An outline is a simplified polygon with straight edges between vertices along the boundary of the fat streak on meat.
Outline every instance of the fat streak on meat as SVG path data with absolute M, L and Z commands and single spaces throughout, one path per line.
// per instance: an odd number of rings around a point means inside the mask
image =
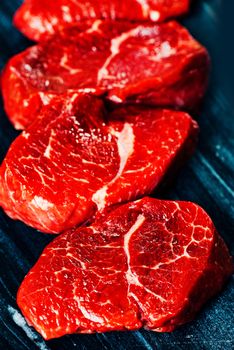
M 206 49 L 193 39 L 186 29 L 174 21 L 158 25 L 108 21 L 99 21 L 89 21 L 66 29 L 55 36 L 50 40 L 28 49 L 12 58 L 6 66 L 2 76 L 2 87 L 5 109 L 11 121 L 17 129 L 23 129 L 35 119 L 43 105 L 47 104 L 51 97 L 55 95 L 63 94 L 70 90 L 78 92 L 88 92 L 101 96 L 115 104 L 125 103 L 175 107 L 181 109 L 192 109 L 203 97 L 207 85 L 209 58 Z
M 46 248 L 36 264 L 25 278 L 18 292 L 17 301 L 25 317 L 46 340 L 73 333 L 86 333 L 143 328 L 160 332 L 173 330 L 178 326 L 192 320 L 204 303 L 219 291 L 233 271 L 232 261 L 224 242 L 218 234 L 210 218 L 198 205 L 187 202 L 174 202 L 146 198 L 120 206 L 89 227 L 78 228 L 60 235 Z
M 156 22 L 183 14 L 188 11 L 190 0 L 101 0 L 91 0 L 87 1 L 79 0 L 26 0 L 16 13 L 14 19 L 14 23 L 19 30 L 31 39 L 36 41 L 41 40 L 55 33 L 65 26 L 69 26 L 86 19 L 112 19 L 136 21 L 150 20 Z
M 171 171 L 176 161 L 180 162 L 187 158 L 193 150 L 198 128 L 196 124 L 187 113 L 166 110 L 131 108 L 123 109 L 113 113 L 113 120 L 106 124 L 103 119 L 103 106 L 101 101 L 94 97 L 87 95 L 72 94 L 68 96 L 55 98 L 41 110 L 41 114 L 34 123 L 13 142 L 0 169 L 0 204 L 9 216 L 15 219 L 19 219 L 36 228 L 49 233 L 58 233 L 88 220 L 98 209 L 102 210 L 109 205 L 135 199 L 152 192 Z

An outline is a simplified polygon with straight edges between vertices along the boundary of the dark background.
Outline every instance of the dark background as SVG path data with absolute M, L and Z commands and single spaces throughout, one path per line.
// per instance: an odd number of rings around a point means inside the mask
M 233 179 L 234 169 L 234 95 L 233 90 L 234 68 L 234 0 L 195 0 L 191 13 L 183 22 L 197 39 L 201 41 L 209 50 L 212 60 L 212 71 L 209 90 L 200 111 L 196 116 L 201 129 L 199 145 L 196 153 L 183 169 L 172 190 L 164 194 L 164 198 L 178 199 L 194 201 L 206 209 L 213 219 L 219 231 L 234 254 L 233 232 L 234 224 L 234 197 L 233 193 L 234 185 Z M 73 335 L 46 342 L 33 330 L 29 334 L 29 327 L 26 331 L 16 324 L 10 311 L 12 307 L 17 308 L 15 298 L 17 290 L 23 278 L 30 268 L 36 261 L 45 245 L 51 240 L 51 236 L 38 233 L 21 223 L 11 220 L 0 209 L 0 350 L 48 349 L 65 350 L 81 349 L 96 350 L 106 349 L 115 350 L 135 349 L 160 350 L 175 349 L 194 350 L 198 349 L 221 350 L 234 349 L 234 284 L 232 279 L 221 294 L 205 307 L 195 321 L 170 334 L 163 334 L 145 331 L 131 332 L 115 332 L 106 334 L 90 335 Z M 0 69 L 11 56 L 25 48 L 30 43 L 12 27 L 11 22 L 12 15 L 20 4 L 21 0 L 0 0 Z M 0 102 L 0 161 L 2 160 L 10 144 L 17 134 L 6 118 Z

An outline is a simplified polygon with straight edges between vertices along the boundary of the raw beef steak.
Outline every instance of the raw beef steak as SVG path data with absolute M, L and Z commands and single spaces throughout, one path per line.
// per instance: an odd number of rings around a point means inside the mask
M 28 49 L 10 60 L 3 73 L 2 85 L 5 108 L 13 124 L 19 129 L 23 129 L 34 120 L 42 105 L 47 103 L 51 96 L 65 93 L 68 90 L 90 92 L 96 95 L 101 95 L 115 103 L 141 103 L 160 106 L 171 106 L 179 108 L 191 108 L 199 102 L 204 93 L 207 83 L 209 61 L 207 51 L 196 41 L 192 38 L 185 28 L 175 22 L 164 23 L 159 25 L 124 23 L 109 21 L 89 21 L 65 30 L 48 41 Z
M 101 0 L 91 0 L 87 1 L 79 0 L 26 0 L 22 6 L 18 10 L 14 19 L 14 23 L 19 30 L 31 39 L 37 41 L 42 39 L 56 32 L 62 28 L 81 21 L 81 20 L 94 18 L 99 19 L 124 19 L 134 21 L 151 20 L 155 22 L 161 21 L 167 18 L 180 15 L 188 11 L 190 0 Z
M 120 206 L 90 227 L 82 227 L 60 235 L 46 248 L 36 264 L 25 278 L 18 292 L 18 304 L 26 318 L 46 340 L 72 333 L 86 333 L 145 328 L 156 331 L 171 331 L 180 325 L 192 320 L 203 304 L 219 291 L 233 270 L 232 261 L 224 242 L 218 234 L 210 218 L 199 206 L 188 202 L 172 202 L 146 198 Z
M 121 117 L 119 122 L 115 111 L 114 121 L 104 124 L 102 117 L 102 102 L 92 96 L 75 94 L 69 97 L 55 99 L 42 109 L 40 117 L 24 132 L 13 143 L 0 169 L 0 205 L 12 218 L 21 220 L 28 224 L 45 232 L 58 233 L 88 220 L 96 211 L 112 204 L 131 200 L 150 192 L 159 185 L 176 161 L 186 158 L 193 150 L 197 132 L 197 124 L 185 113 L 166 110 L 133 110 L 118 111 Z M 124 122 L 120 114 L 125 114 Z

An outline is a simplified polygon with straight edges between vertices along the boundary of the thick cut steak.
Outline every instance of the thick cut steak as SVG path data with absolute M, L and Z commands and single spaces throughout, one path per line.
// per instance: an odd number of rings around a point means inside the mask
M 192 320 L 203 304 L 219 291 L 233 270 L 232 260 L 224 243 L 207 214 L 198 205 L 188 202 L 172 202 L 146 198 L 120 206 L 91 226 L 75 229 L 59 236 L 46 248 L 36 264 L 25 278 L 18 292 L 18 304 L 26 318 L 46 340 L 67 334 L 79 332 L 86 333 L 145 328 L 156 331 L 171 331 L 180 325 Z
M 158 186 L 174 165 L 175 162 L 187 157 L 193 150 L 197 132 L 197 124 L 185 113 L 166 110 L 125 109 L 114 113 L 113 121 L 105 124 L 102 118 L 103 103 L 93 96 L 76 94 L 69 97 L 53 99 L 41 112 L 41 116 L 24 132 L 13 143 L 0 169 L 0 205 L 12 218 L 21 220 L 28 224 L 45 232 L 58 233 L 88 220 L 96 211 L 112 204 L 131 200 L 150 192 Z M 118 112 L 120 117 L 118 122 Z
M 115 103 L 140 103 L 159 106 L 171 106 L 179 108 L 191 108 L 199 102 L 205 91 L 207 83 L 209 59 L 205 48 L 192 38 L 186 29 L 176 22 L 165 23 L 157 25 L 107 21 L 89 21 L 64 30 L 50 40 L 32 47 L 12 58 L 7 65 L 2 77 L 2 88 L 6 111 L 16 128 L 22 129 L 29 125 L 35 118 L 43 104 L 47 104 L 51 96 L 65 93 L 69 90 L 92 93 L 96 95 L 100 95 Z
M 19 30 L 31 39 L 37 41 L 43 39 L 49 35 L 53 34 L 62 28 L 86 19 L 115 19 L 137 21 L 150 20 L 156 22 L 183 14 L 188 11 L 190 0 L 91 0 L 87 1 L 81 0 L 26 0 L 18 10 L 13 21 Z

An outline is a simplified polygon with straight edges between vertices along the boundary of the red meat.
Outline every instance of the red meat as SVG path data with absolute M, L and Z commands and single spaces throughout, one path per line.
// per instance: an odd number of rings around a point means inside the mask
M 33 124 L 14 141 L 0 169 L 0 205 L 12 218 L 21 220 L 28 224 L 45 232 L 58 233 L 88 220 L 99 209 L 103 209 L 112 204 L 131 200 L 149 193 L 160 184 L 164 177 L 170 172 L 175 162 L 187 157 L 192 153 L 197 132 L 197 124 L 185 113 L 166 110 L 156 110 L 126 109 L 115 112 L 113 121 L 106 124 L 103 120 L 103 103 L 91 95 L 75 95 L 56 98 L 41 110 L 41 114 Z M 118 113 L 120 117 L 118 122 Z
M 218 292 L 233 270 L 232 260 L 224 243 L 207 214 L 198 205 L 187 202 L 172 202 L 146 198 L 126 204 L 114 210 L 98 222 L 89 227 L 78 228 L 60 235 L 46 248 L 36 264 L 25 278 L 18 292 L 18 304 L 26 318 L 46 340 L 72 333 L 86 333 L 143 328 L 160 332 L 171 331 L 180 325 L 192 320 L 204 303 Z
M 65 26 L 71 25 L 86 19 L 123 19 L 135 21 L 151 20 L 158 22 L 170 17 L 174 17 L 183 14 L 189 10 L 189 0 L 101 0 L 103 1 L 93 0 L 86 1 L 78 0 L 26 0 L 16 13 L 14 20 L 15 24 L 19 30 L 31 39 L 37 41 L 42 39 L 56 32 Z
M 2 88 L 6 112 L 17 129 L 22 129 L 29 125 L 35 118 L 43 104 L 47 104 L 51 96 L 62 94 L 70 90 L 78 92 L 89 92 L 102 96 L 115 103 L 133 103 L 191 109 L 199 102 L 204 94 L 207 84 L 209 60 L 206 49 L 191 37 L 185 28 L 175 22 L 164 23 L 160 25 L 146 24 L 142 25 L 124 22 L 98 21 L 92 22 L 90 21 L 65 30 L 50 40 L 28 49 L 10 60 L 6 67 L 2 77 Z

